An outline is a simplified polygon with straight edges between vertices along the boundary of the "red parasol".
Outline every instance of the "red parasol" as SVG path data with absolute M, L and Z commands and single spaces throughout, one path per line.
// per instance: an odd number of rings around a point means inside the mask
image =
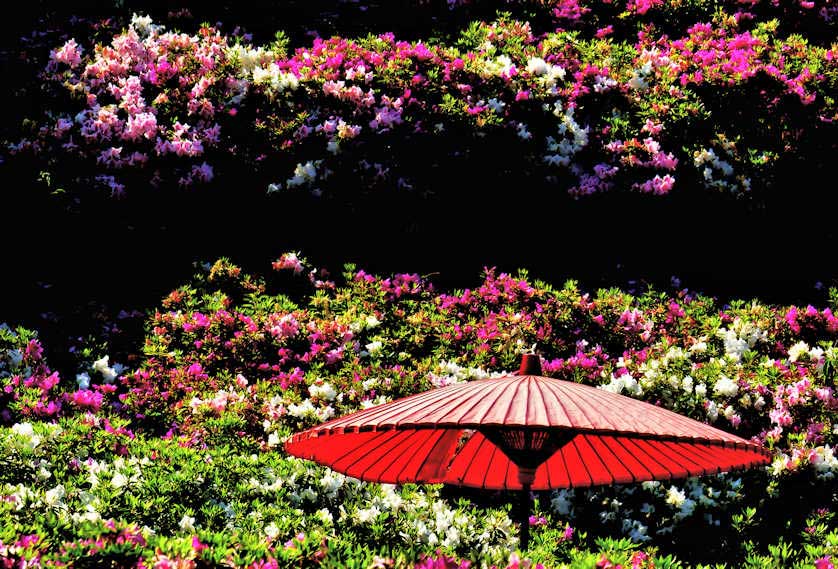
M 770 453 L 759 445 L 662 408 L 593 387 L 541 376 L 539 356 L 525 353 L 517 374 L 442 387 L 338 418 L 292 436 L 284 446 L 290 454 L 315 461 L 347 475 L 367 481 L 386 483 L 441 483 L 478 488 L 522 491 L 520 549 L 528 548 L 529 491 L 681 478 L 744 468 L 770 463 Z

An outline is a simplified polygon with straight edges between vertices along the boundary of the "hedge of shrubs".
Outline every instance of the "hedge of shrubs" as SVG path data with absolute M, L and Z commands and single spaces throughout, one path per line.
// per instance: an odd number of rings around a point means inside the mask
M 224 258 L 201 266 L 192 281 L 171 292 L 144 319 L 144 337 L 117 346 L 104 337 L 81 340 L 70 349 L 74 364 L 65 371 L 52 370 L 37 334 L 21 327 L 0 326 L 0 513 L 0 562 L 9 567 L 97 565 L 160 567 L 231 566 L 457 567 L 475 566 L 616 567 L 831 567 L 838 554 L 836 424 L 836 350 L 838 291 L 832 290 L 829 306 L 786 306 L 737 301 L 724 305 L 687 289 L 632 295 L 614 288 L 585 293 L 572 280 L 561 287 L 488 269 L 473 289 L 440 291 L 418 274 L 373 275 L 350 265 L 335 279 L 293 252 L 278 257 L 267 277 L 252 276 Z M 770 467 L 716 476 L 590 489 L 567 489 L 537 494 L 530 551 L 519 552 L 507 496 L 438 486 L 393 486 L 362 483 L 284 454 L 281 443 L 288 434 L 329 418 L 417 392 L 514 370 L 520 351 L 536 345 L 546 374 L 646 400 L 761 443 L 775 454 Z
M 765 198 L 777 173 L 806 160 L 808 169 L 824 168 L 834 150 L 838 65 L 831 33 L 835 10 L 828 2 L 663 2 L 591 2 L 565 0 L 554 2 L 512 2 L 501 6 L 513 10 L 427 39 L 405 41 L 391 33 L 315 38 L 310 44 L 292 45 L 281 29 L 273 43 L 255 45 L 240 27 L 227 34 L 210 25 L 184 34 L 136 13 L 124 26 L 114 19 L 78 27 L 80 35 L 52 46 L 47 60 L 31 62 L 40 68 L 40 114 L 25 119 L 22 136 L 9 142 L 9 152 L 40 155 L 39 174 L 51 187 L 78 197 L 91 192 L 118 197 L 161 185 L 171 189 L 203 184 L 225 174 L 227 183 L 246 171 L 250 174 L 240 192 L 356 195 L 383 191 L 458 192 L 444 182 L 487 147 L 498 160 L 481 167 L 532 183 L 544 184 L 546 195 L 558 191 L 578 197 L 605 192 L 635 192 L 662 196 L 678 189 Z M 450 11 L 467 10 L 470 3 L 452 2 Z

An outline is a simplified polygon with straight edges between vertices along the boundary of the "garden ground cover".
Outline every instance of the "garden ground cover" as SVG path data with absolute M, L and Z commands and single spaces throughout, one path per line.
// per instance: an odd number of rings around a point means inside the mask
M 380 277 L 348 265 L 337 280 L 290 252 L 277 259 L 268 278 L 249 275 L 225 259 L 203 266 L 191 281 L 168 294 L 144 319 L 145 338 L 120 350 L 101 337 L 74 345 L 75 366 L 68 372 L 53 371 L 34 332 L 2 326 L 2 486 L 4 517 L 1 552 L 9 563 L 107 563 L 166 567 L 229 564 L 240 566 L 386 566 L 454 567 L 463 562 L 516 566 L 518 555 L 549 567 L 677 566 L 828 567 L 838 550 L 836 523 L 835 382 L 837 319 L 832 307 L 776 306 L 747 301 L 719 307 L 712 299 L 686 290 L 633 296 L 616 289 L 585 293 L 570 281 L 560 288 L 489 270 L 475 288 L 437 292 L 431 282 L 412 273 Z M 774 462 L 764 469 L 677 481 L 539 493 L 530 523 L 535 537 L 529 551 L 515 554 L 517 535 L 505 496 L 428 486 L 366 484 L 283 454 L 281 442 L 291 433 L 326 419 L 427 389 L 492 376 L 514 368 L 521 348 L 537 345 L 546 374 L 647 400 L 754 440 L 774 451 Z

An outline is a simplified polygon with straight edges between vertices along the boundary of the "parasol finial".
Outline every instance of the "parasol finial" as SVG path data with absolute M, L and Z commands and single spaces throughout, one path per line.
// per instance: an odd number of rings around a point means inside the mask
M 534 353 L 524 353 L 522 355 L 521 364 L 517 375 L 533 375 L 538 376 L 542 375 L 542 370 L 540 362 L 540 357 Z

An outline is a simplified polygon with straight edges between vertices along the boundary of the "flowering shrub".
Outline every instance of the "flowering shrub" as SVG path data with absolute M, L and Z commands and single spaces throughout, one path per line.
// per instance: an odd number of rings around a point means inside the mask
M 48 417 L 57 415 L 61 408 L 61 402 L 56 387 L 59 382 L 59 375 L 48 367 L 43 357 L 43 347 L 35 334 L 28 330 L 21 328 L 12 329 L 4 323 L 0 327 L 0 385 L 2 389 L 0 393 L 0 424 L 10 424 L 23 417 Z
M 217 173 L 212 160 L 236 156 L 258 172 L 269 193 L 306 189 L 314 194 L 346 192 L 349 187 L 429 189 L 436 179 L 462 167 L 464 156 L 493 144 L 504 149 L 509 167 L 555 184 L 575 197 L 619 189 L 657 195 L 669 194 L 683 180 L 738 197 L 769 186 L 778 162 L 816 148 L 837 116 L 833 94 L 838 78 L 833 47 L 798 34 L 792 23 L 781 27 L 767 2 L 728 2 L 730 12 L 714 12 L 715 3 L 695 2 L 692 26 L 665 31 L 647 16 L 677 8 L 664 1 L 589 3 L 560 1 L 539 3 L 560 21 L 597 22 L 595 35 L 585 26 L 537 31 L 530 21 L 505 15 L 492 22 L 476 21 L 450 41 L 399 41 L 392 33 L 362 38 L 331 37 L 287 53 L 285 42 L 256 47 L 207 27 L 192 35 L 171 32 L 139 15 L 107 45 L 88 45 L 74 38 L 53 50 L 44 73 L 45 83 L 64 93 L 30 134 L 9 147 L 16 153 L 28 150 L 48 156 L 60 178 L 74 177 L 76 184 L 107 186 L 114 195 L 123 194 L 129 179 L 138 186 L 168 181 L 183 186 L 210 181 Z M 803 1 L 796 11 L 832 21 L 832 8 Z
M 720 308 L 714 300 L 688 291 L 631 295 L 615 289 L 584 293 L 572 281 L 559 288 L 489 269 L 474 289 L 437 292 L 429 281 L 410 273 L 381 278 L 349 265 L 337 280 L 296 253 L 279 256 L 269 278 L 250 276 L 226 259 L 202 267 L 193 281 L 170 293 L 148 317 L 142 357 L 128 370 L 99 351 L 79 350 L 91 357 L 69 382 L 49 369 L 33 333 L 3 327 L 4 424 L 0 436 L 0 513 L 10 521 L 0 531 L 0 560 L 13 563 L 69 563 L 87 556 L 133 566 L 220 563 L 252 567 L 361 563 L 370 566 L 462 567 L 472 563 L 505 566 L 652 567 L 675 563 L 673 554 L 697 563 L 827 566 L 838 552 L 834 487 L 837 468 L 835 309 L 736 302 Z M 546 374 L 649 401 L 756 441 L 773 450 L 775 461 L 766 469 L 673 481 L 538 493 L 530 523 L 533 539 L 527 560 L 512 556 L 517 542 L 505 495 L 483 496 L 447 488 L 366 484 L 283 454 L 280 444 L 291 432 L 335 416 L 435 387 L 501 374 L 515 367 L 520 351 L 536 345 Z M 793 494 L 797 507 L 789 512 L 788 497 Z
M 835 27 L 836 8 L 829 1 L 804 1 L 783 3 L 763 0 L 725 0 L 718 2 L 699 0 L 687 3 L 668 0 L 617 0 L 606 2 L 598 2 L 591 0 L 507 0 L 505 7 L 515 13 L 524 13 L 527 7 L 536 6 L 555 23 L 574 29 L 598 30 L 601 35 L 613 34 L 617 29 L 641 23 L 652 23 L 675 30 L 691 17 L 708 14 L 718 7 L 728 12 L 738 20 L 782 18 L 793 29 L 805 29 L 819 37 L 823 37 Z M 466 11 L 479 3 L 454 0 L 448 3 L 451 10 Z
M 180 186 L 211 181 L 214 169 L 206 161 L 206 154 L 219 144 L 223 117 L 234 114 L 248 84 L 236 80 L 229 58 L 227 39 L 211 28 L 203 28 L 195 35 L 169 32 L 152 23 L 150 18 L 135 17 L 125 32 L 115 35 L 110 45 L 81 46 L 73 38 L 51 52 L 42 79 L 64 89 L 70 94 L 69 108 L 50 113 L 50 122 L 39 127 L 36 137 L 24 140 L 15 146 L 15 151 L 27 149 L 76 162 L 80 160 L 90 164 L 89 172 L 81 171 L 74 183 L 106 187 L 114 197 L 125 192 L 125 171 L 142 172 L 135 183 L 158 185 L 166 175 Z

